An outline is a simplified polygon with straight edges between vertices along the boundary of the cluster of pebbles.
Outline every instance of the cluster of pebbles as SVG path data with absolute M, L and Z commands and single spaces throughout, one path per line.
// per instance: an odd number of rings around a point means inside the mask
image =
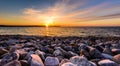
M 13 35 L 1 35 L 0 38 L 0 66 L 120 66 L 120 37 L 51 37 L 33 36 Z

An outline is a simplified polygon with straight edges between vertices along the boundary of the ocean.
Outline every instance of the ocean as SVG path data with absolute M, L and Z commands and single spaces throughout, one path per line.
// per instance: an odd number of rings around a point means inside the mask
M 0 27 L 0 35 L 28 35 L 43 36 L 60 36 L 64 37 L 69 36 L 75 36 L 79 37 L 84 36 L 120 36 L 120 27 Z

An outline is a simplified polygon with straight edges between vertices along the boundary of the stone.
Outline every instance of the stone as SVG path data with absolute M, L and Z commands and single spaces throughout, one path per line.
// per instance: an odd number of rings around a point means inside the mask
M 34 51 L 30 51 L 26 56 L 25 59 L 29 60 L 28 59 L 30 58 L 31 54 L 34 54 Z
M 14 53 L 7 54 L 3 57 L 1 62 L 2 64 L 3 65 L 14 60 L 18 60 L 19 58 L 19 54 L 16 52 L 12 52 Z
M 59 50 L 55 50 L 53 53 L 53 55 L 57 56 L 61 56 L 62 54 L 63 53 Z
M 91 64 L 91 66 L 98 66 L 93 62 L 89 61 Z
M 28 53 L 29 52 L 27 52 L 23 49 L 18 49 L 20 50 L 16 50 L 16 53 L 17 51 L 20 56 L 19 60 L 25 59 L 25 58 Z
M 81 56 L 75 56 L 70 58 L 70 62 L 77 65 L 78 66 L 93 66 L 85 57 Z
M 107 46 L 106 45 L 103 51 L 103 53 L 104 53 L 108 54 L 113 55 L 111 49 Z
M 72 47 L 70 46 L 66 46 L 65 45 L 64 50 L 68 51 L 72 51 Z
M 70 62 L 67 62 L 61 65 L 62 66 L 78 66 Z
M 1 47 L 0 48 L 0 56 L 7 53 L 9 52 L 5 49 Z
M 13 61 L 12 61 L 4 65 L 5 66 L 22 66 L 20 62 L 16 60 L 15 60 Z
M 67 59 L 62 59 L 62 60 L 59 65 L 60 66 L 65 63 L 70 61 Z
M 73 56 L 77 56 L 79 55 L 71 51 L 69 51 L 67 52 Z
M 103 59 L 105 60 L 102 60 L 98 62 L 99 66 L 119 66 L 117 63 L 108 59 Z
M 36 54 L 40 56 L 42 60 L 45 60 L 45 53 L 39 50 L 36 50 L 35 53 Z
M 0 66 L 2 66 L 1 62 L 2 60 L 1 58 L 0 60 Z
M 20 60 L 21 65 L 24 66 L 29 66 L 28 61 L 24 60 Z
M 112 56 L 108 54 L 102 53 L 103 58 L 112 60 L 113 56 Z
M 41 58 L 39 56 L 35 54 L 31 54 L 30 61 L 30 66 L 44 66 L 44 65 Z
M 120 54 L 116 55 L 113 57 L 113 59 L 114 61 L 120 64 Z
M 10 45 L 14 44 L 16 41 L 15 39 L 11 39 L 7 41 L 7 44 Z
M 87 45 L 85 44 L 79 43 L 80 47 L 79 45 L 79 50 L 84 49 L 88 48 L 87 47 Z
M 92 59 L 91 62 L 93 62 L 98 66 L 98 61 L 99 63 L 100 59 Z
M 102 57 L 102 55 L 100 51 L 94 48 L 90 47 L 90 52 L 89 50 L 90 55 L 92 58 L 96 58 L 101 59 Z
M 91 59 L 90 53 L 83 49 L 81 49 L 80 52 L 80 56 L 84 55 L 87 59 Z
M 57 57 L 47 57 L 45 60 L 45 66 L 59 66 L 59 61 Z
M 120 54 L 120 49 L 112 49 L 112 53 L 115 55 Z

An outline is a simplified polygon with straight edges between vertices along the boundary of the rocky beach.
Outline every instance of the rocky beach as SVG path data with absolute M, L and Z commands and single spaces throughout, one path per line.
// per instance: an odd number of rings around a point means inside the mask
M 96 36 L 98 37 L 93 36 L 83 37 L 56 37 L 40 36 L 36 36 L 18 35 L 0 35 L 0 66 L 120 66 L 120 37 L 102 37 Z

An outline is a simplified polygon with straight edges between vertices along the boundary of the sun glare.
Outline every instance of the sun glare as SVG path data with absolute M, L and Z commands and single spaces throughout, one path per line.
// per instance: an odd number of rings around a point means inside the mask
M 54 17 L 47 17 L 45 20 L 45 26 L 47 27 L 51 25 L 53 25 L 54 19 Z

